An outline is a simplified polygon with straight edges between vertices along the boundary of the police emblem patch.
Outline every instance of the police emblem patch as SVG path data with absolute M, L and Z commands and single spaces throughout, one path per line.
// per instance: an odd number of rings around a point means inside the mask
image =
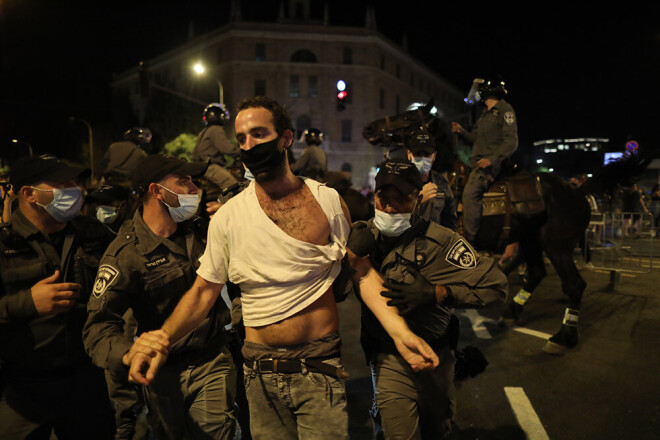
M 462 269 L 470 269 L 476 267 L 476 255 L 470 246 L 463 239 L 459 239 L 450 249 L 446 256 L 446 261 L 453 265 Z
M 515 121 L 515 116 L 513 112 L 505 112 L 504 116 L 504 120 L 508 125 L 512 125 Z
M 99 269 L 95 283 L 93 289 L 93 295 L 98 298 L 104 294 L 107 289 L 117 278 L 119 271 L 113 267 L 108 265 L 102 265 Z

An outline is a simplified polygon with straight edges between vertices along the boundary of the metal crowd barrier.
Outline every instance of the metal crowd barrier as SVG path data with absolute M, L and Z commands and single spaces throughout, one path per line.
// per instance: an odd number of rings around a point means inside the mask
M 609 271 L 611 284 L 619 284 L 621 274 L 643 274 L 651 272 L 653 268 L 654 242 L 656 231 L 654 227 L 653 215 L 649 214 L 622 212 L 606 213 L 592 212 L 591 221 L 586 232 L 584 254 L 585 261 L 591 264 L 594 270 Z

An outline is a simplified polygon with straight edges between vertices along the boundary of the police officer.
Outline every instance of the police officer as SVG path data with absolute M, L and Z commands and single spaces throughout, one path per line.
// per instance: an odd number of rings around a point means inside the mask
M 83 334 L 85 347 L 95 364 L 128 378 L 127 356 L 140 356 L 140 346 L 125 335 L 122 316 L 130 307 L 138 325 L 138 334 L 159 328 L 194 281 L 199 258 L 204 251 L 207 224 L 198 217 L 199 191 L 190 178 L 202 176 L 208 167 L 206 163 L 190 163 L 171 156 L 150 155 L 140 163 L 132 178 L 133 189 L 141 196 L 141 204 L 130 221 L 125 222 L 103 256 L 88 309 L 89 315 Z M 225 303 L 218 300 L 200 326 L 175 345 L 157 379 L 144 389 L 145 399 L 155 420 L 152 427 L 161 439 L 200 438 L 232 438 L 235 429 L 234 416 L 235 368 L 227 347 L 228 335 L 223 327 L 230 322 L 230 314 Z
M 96 217 L 100 222 L 104 224 L 116 234 L 124 220 L 132 214 L 132 199 L 129 189 L 117 184 L 104 184 L 90 191 L 86 198 L 86 214 Z
M 423 186 L 420 174 L 415 166 L 407 160 L 391 159 L 382 164 L 375 180 L 375 217 L 368 222 L 355 222 L 348 246 L 359 255 L 368 253 L 372 265 L 382 276 L 389 291 L 381 293 L 390 299 L 388 305 L 397 307 L 412 331 L 424 338 L 441 360 L 438 367 L 430 371 L 414 372 L 399 355 L 392 341 L 374 315 L 363 305 L 361 342 L 367 358 L 371 365 L 376 395 L 373 415 L 379 412 L 384 438 L 408 438 L 439 439 L 449 432 L 455 408 L 453 389 L 455 354 L 458 320 L 453 317 L 453 306 L 482 306 L 505 299 L 508 288 L 506 276 L 495 267 L 493 259 L 481 256 L 456 232 L 420 218 L 414 212 Z M 367 246 L 354 246 L 356 236 L 361 238 Z
M 211 162 L 204 176 L 214 184 L 221 190 L 226 188 L 237 182 L 236 177 L 227 169 L 239 155 L 239 149 L 235 144 L 231 143 L 225 131 L 224 126 L 230 119 L 230 115 L 224 104 L 218 103 L 212 103 L 204 107 L 202 121 L 205 126 L 198 135 L 197 141 L 192 154 L 192 160 L 199 162 Z
M 304 131 L 303 135 L 306 145 L 301 154 L 300 158 L 296 160 L 292 168 L 294 174 L 311 178 L 315 180 L 322 180 L 327 172 L 327 157 L 325 152 L 320 146 L 323 141 L 323 133 L 319 130 L 315 128 L 311 128 Z
M 424 185 L 421 191 L 422 198 L 418 214 L 423 218 L 437 223 L 452 230 L 456 230 L 458 225 L 457 203 L 446 175 L 433 169 L 437 154 L 434 136 L 424 130 L 415 130 L 407 139 L 408 158 L 417 168 L 421 175 Z
M 497 78 L 475 79 L 477 90 L 477 101 L 483 103 L 484 108 L 472 132 L 467 131 L 458 123 L 452 121 L 452 131 L 467 142 L 473 145 L 470 165 L 472 169 L 462 195 L 463 221 L 464 236 L 470 243 L 474 244 L 481 220 L 483 194 L 487 191 L 490 184 L 496 179 L 511 156 L 516 151 L 518 144 L 517 122 L 514 108 L 503 98 L 508 94 L 504 80 Z
M 105 181 L 108 183 L 116 183 L 130 188 L 130 176 L 137 165 L 147 154 L 146 150 L 152 139 L 152 133 L 148 128 L 140 127 L 134 127 L 127 130 L 123 136 L 124 140 L 119 142 L 112 143 L 106 152 L 105 157 L 107 164 L 104 174 Z
M 102 370 L 93 365 L 84 350 L 81 335 L 86 316 L 86 307 L 100 259 L 111 239 L 109 231 L 95 219 L 78 214 L 83 203 L 82 191 L 76 180 L 91 175 L 90 170 L 46 155 L 20 158 L 11 165 L 10 181 L 18 196 L 18 208 L 12 213 L 11 222 L 0 227 L 0 275 L 2 286 L 0 293 L 0 359 L 2 363 L 3 384 L 0 402 L 0 439 L 49 439 L 53 430 L 58 439 L 111 439 L 115 430 L 112 411 Z

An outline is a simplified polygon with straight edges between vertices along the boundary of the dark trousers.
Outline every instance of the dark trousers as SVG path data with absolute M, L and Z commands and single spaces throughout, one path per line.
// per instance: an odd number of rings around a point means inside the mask
M 7 440 L 50 440 L 52 431 L 61 440 L 113 439 L 115 431 L 114 413 L 109 399 L 103 371 L 91 364 L 75 368 L 69 372 L 38 372 L 15 371 L 5 372 L 5 386 L 0 399 L 0 439 Z

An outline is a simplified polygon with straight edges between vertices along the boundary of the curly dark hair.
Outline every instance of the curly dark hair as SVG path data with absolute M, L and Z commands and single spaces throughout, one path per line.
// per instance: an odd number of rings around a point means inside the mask
M 243 99 L 237 106 L 236 114 L 241 111 L 250 108 L 264 108 L 270 111 L 273 118 L 273 122 L 276 132 L 281 136 L 285 130 L 289 130 L 293 131 L 293 125 L 290 117 L 285 107 L 273 99 L 265 96 L 256 96 Z

